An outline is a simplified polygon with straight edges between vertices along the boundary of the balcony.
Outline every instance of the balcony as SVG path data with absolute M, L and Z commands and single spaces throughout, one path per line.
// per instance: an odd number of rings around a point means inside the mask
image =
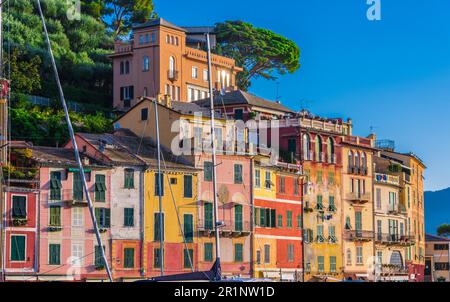
M 13 226 L 17 227 L 24 226 L 27 224 L 28 220 L 26 217 L 13 217 L 11 220 Z
M 228 221 L 223 221 L 219 222 L 219 231 L 222 236 L 234 237 L 245 236 L 250 234 L 251 230 L 249 221 L 243 221 L 239 224 L 234 221 L 226 220 Z M 215 232 L 214 227 L 214 223 L 211 221 L 199 220 L 197 224 L 197 228 L 200 234 L 211 236 Z
M 370 201 L 372 196 L 370 195 L 372 194 L 368 193 L 352 192 L 354 193 L 349 193 L 346 195 L 346 199 L 354 203 L 359 204 L 364 204 Z
M 409 274 L 408 270 L 406 267 L 398 265 L 390 264 L 381 264 L 381 274 L 384 275 L 391 275 L 389 276 L 396 275 L 405 275 Z
M 370 241 L 374 239 L 374 233 L 373 231 L 355 230 L 345 230 L 344 235 L 344 239 L 351 241 Z
M 403 235 L 394 234 L 376 233 L 375 236 L 375 242 L 382 244 L 390 245 L 403 246 L 409 246 L 414 245 L 414 238 L 413 236 Z
M 87 200 L 85 196 L 84 192 L 75 191 L 70 189 L 63 189 L 59 191 L 61 192 L 51 192 L 47 193 L 46 198 L 48 202 L 48 203 L 52 204 L 53 203 L 66 203 L 70 204 L 74 206 L 87 206 Z M 90 192 L 91 201 L 95 201 L 95 192 Z
M 172 81 L 174 81 L 178 80 L 179 76 L 179 71 L 173 70 L 168 70 L 167 75 L 168 73 L 168 79 Z

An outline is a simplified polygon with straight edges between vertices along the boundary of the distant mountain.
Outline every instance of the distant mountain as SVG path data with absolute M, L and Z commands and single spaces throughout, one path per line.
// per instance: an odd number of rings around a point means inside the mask
M 438 191 L 429 191 L 425 192 L 425 222 L 426 232 L 432 234 L 436 234 L 437 227 L 442 224 L 446 223 L 450 224 L 450 188 L 449 188 Z

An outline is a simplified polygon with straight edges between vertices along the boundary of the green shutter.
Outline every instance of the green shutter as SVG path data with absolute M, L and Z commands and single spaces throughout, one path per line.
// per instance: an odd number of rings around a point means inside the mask
M 100 246 L 95 246 L 95 259 L 94 264 L 96 268 L 102 268 L 104 267 L 103 258 L 101 254 L 101 251 Z
M 12 217 L 15 218 L 19 218 L 24 219 L 27 217 L 26 208 L 26 197 L 24 196 L 12 196 Z
M 184 214 L 184 234 L 186 242 L 190 243 L 193 242 L 193 237 L 194 233 L 193 228 L 193 215 L 191 214 Z
M 355 212 L 355 230 L 360 231 L 362 230 L 362 213 L 360 212 Z
M 95 178 L 95 200 L 97 201 L 104 202 L 106 199 L 106 186 L 105 182 L 106 178 L 105 175 L 96 175 Z
M 160 255 L 161 251 L 159 248 L 155 248 L 154 251 L 154 257 L 153 257 L 154 259 L 153 264 L 154 268 L 160 268 L 161 266 L 161 259 Z
M 50 177 L 50 199 L 53 200 L 61 200 L 61 191 L 62 187 L 61 180 L 61 172 L 57 171 L 53 171 L 55 172 L 51 172 Z
M 134 248 L 125 248 L 124 251 L 124 268 L 134 268 Z
M 155 173 L 154 180 L 155 184 L 154 189 L 155 187 L 155 196 L 159 196 L 160 192 L 159 191 L 161 191 L 161 196 L 164 196 L 164 175 L 163 173 L 159 174 L 160 173 Z M 162 190 L 159 190 L 159 187 L 158 176 L 160 177 L 161 189 Z
M 242 205 L 235 205 L 234 209 L 235 213 L 235 230 L 238 231 L 242 231 L 243 229 L 243 215 L 242 211 L 243 211 Z
M 184 249 L 184 256 L 183 267 L 186 268 L 192 268 L 191 265 L 191 260 L 193 263 L 193 250 L 191 249 L 187 249 L 189 250 Z
M 162 218 L 163 230 L 162 228 L 163 238 L 162 238 L 164 241 L 164 214 L 163 212 L 160 216 L 160 213 L 155 213 L 154 216 L 154 223 L 155 221 L 154 230 L 154 241 L 159 241 L 160 239 L 160 217 L 162 217 Z
M 134 170 L 132 169 L 125 169 L 124 174 L 124 188 L 127 189 L 133 189 L 134 187 Z
M 278 227 L 281 228 L 283 227 L 283 218 L 282 214 L 278 214 Z
M 97 224 L 100 228 L 102 224 L 102 217 L 101 208 L 95 208 L 95 216 L 97 223 Z
M 242 184 L 243 181 L 242 176 L 242 165 L 238 164 L 235 164 L 234 167 L 234 183 L 237 184 Z
M 235 244 L 235 262 L 243 262 L 243 245 L 241 244 Z
M 212 262 L 213 260 L 213 244 L 211 243 L 205 243 L 204 246 L 204 261 L 207 262 Z
M 270 212 L 270 227 L 275 228 L 276 226 L 276 211 L 275 209 L 271 209 Z
M 83 187 L 82 180 L 81 176 L 79 172 L 75 172 L 73 175 L 73 196 L 74 200 L 78 201 L 82 201 L 83 199 Z
M 212 230 L 213 228 L 213 205 L 210 203 L 205 203 L 204 206 L 204 211 L 205 229 Z
M 11 261 L 25 261 L 25 236 L 11 236 Z
M 125 208 L 124 211 L 124 226 L 127 227 L 133 227 L 134 225 L 134 208 Z
M 104 209 L 105 216 L 105 220 L 104 227 L 108 228 L 110 227 L 111 215 L 111 210 L 109 209 Z
M 204 181 L 210 182 L 211 180 L 212 182 L 212 175 L 213 169 L 212 162 L 206 162 L 205 160 L 204 165 Z
M 287 211 L 286 216 L 287 214 L 287 220 L 286 224 L 288 228 L 292 228 L 292 211 Z
M 302 224 L 301 215 L 297 215 L 297 228 L 301 229 L 302 228 Z
M 266 225 L 266 209 L 262 208 L 260 208 L 260 225 L 261 227 L 265 227 Z
M 60 244 L 50 244 L 49 247 L 49 265 L 59 265 L 61 264 L 60 259 Z
M 193 197 L 192 188 L 192 176 L 190 175 L 184 175 L 184 197 L 187 198 L 191 198 Z
M 49 225 L 52 226 L 61 226 L 61 207 L 59 206 L 51 206 L 50 209 L 50 216 Z

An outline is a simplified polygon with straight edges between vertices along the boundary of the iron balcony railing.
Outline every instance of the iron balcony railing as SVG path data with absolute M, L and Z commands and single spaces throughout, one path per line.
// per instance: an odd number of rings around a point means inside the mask
M 64 202 L 70 203 L 74 205 L 87 205 L 87 200 L 84 191 L 75 190 L 69 189 L 61 189 L 59 190 L 50 190 L 44 194 L 45 201 L 46 199 L 48 203 L 55 203 Z M 105 201 L 106 195 L 104 194 L 96 194 L 96 192 L 89 192 L 89 195 L 92 201 L 103 202 Z
M 415 241 L 414 236 L 396 234 L 376 233 L 375 236 L 375 241 L 381 243 L 385 244 L 398 245 L 413 245 Z
M 404 266 L 389 264 L 381 264 L 381 274 L 386 275 L 394 275 L 403 274 L 401 275 L 407 274 L 409 273 L 408 269 Z
M 219 231 L 224 235 L 228 234 L 231 235 L 242 235 L 250 233 L 251 229 L 251 225 L 249 221 L 243 221 L 228 220 L 224 221 L 219 221 Z M 214 232 L 214 222 L 211 220 L 198 220 L 197 225 L 197 231 L 204 233 L 210 233 Z
M 352 241 L 369 241 L 374 239 L 374 233 L 373 231 L 357 230 L 345 230 L 344 235 L 344 239 Z

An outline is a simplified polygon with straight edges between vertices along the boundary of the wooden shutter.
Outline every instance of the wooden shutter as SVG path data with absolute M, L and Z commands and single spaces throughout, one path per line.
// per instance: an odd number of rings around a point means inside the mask
M 193 215 L 189 214 L 184 214 L 184 234 L 186 242 L 190 242 L 189 243 L 193 242 Z
M 235 230 L 238 231 L 242 231 L 243 229 L 243 220 L 242 222 L 243 216 L 242 209 L 242 205 L 235 205 L 234 209 L 235 213 Z

